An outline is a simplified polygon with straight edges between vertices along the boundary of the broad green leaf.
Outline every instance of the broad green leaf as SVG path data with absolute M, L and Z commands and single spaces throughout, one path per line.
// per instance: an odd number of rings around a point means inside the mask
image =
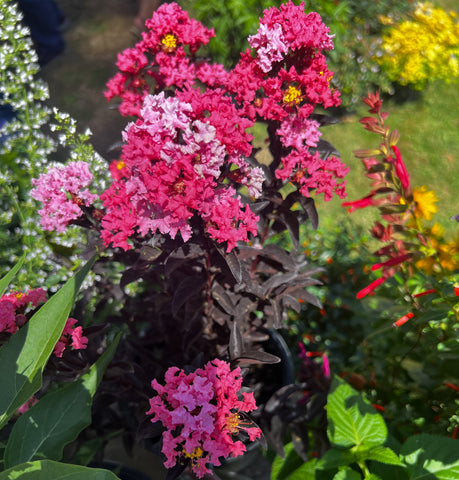
M 40 460 L 42 461 L 29 462 L 18 465 L 0 473 L 0 480 L 13 480 L 17 479 L 24 480 L 117 480 L 118 478 L 115 474 L 107 470 L 86 467 L 61 463 L 49 460 Z
M 360 474 L 348 467 L 344 467 L 346 468 L 341 469 L 338 473 L 334 475 L 333 480 L 362 480 L 362 478 Z
M 332 448 L 325 453 L 319 462 L 319 468 L 328 469 L 332 469 L 341 467 L 352 464 L 357 460 L 354 455 L 350 449 L 340 449 Z
M 16 274 L 20 269 L 24 263 L 25 255 L 24 253 L 22 256 L 9 272 L 2 278 L 0 280 L 0 297 L 3 295 L 6 289 Z
M 402 465 L 401 461 L 397 454 L 389 448 L 382 446 L 378 445 L 373 447 L 356 447 L 354 451 L 355 458 L 358 462 L 365 460 L 372 460 L 387 464 L 396 465 Z
M 350 447 L 354 445 L 364 445 L 371 446 L 380 445 L 384 443 L 387 437 L 387 428 L 381 415 L 377 413 L 367 400 L 349 385 L 339 378 L 335 377 L 332 383 L 331 392 L 328 397 L 327 404 L 327 408 L 328 426 L 327 431 L 330 442 L 335 446 L 344 447 Z
M 295 470 L 301 466 L 304 462 L 294 449 L 293 443 L 291 442 L 284 446 L 285 455 L 284 459 L 277 454 L 272 465 L 271 476 L 271 480 L 283 480 L 288 478 Z
M 5 468 L 36 459 L 61 460 L 64 446 L 76 438 L 81 431 L 91 423 L 91 413 L 92 399 L 101 380 L 104 372 L 115 352 L 120 336 L 118 336 L 103 355 L 91 367 L 88 372 L 76 381 L 46 395 L 35 405 L 18 419 L 13 428 L 5 452 Z
M 455 480 L 459 479 L 459 440 L 454 440 L 450 438 L 426 434 L 420 434 L 408 438 L 401 448 L 401 456 L 407 466 L 413 480 L 419 479 L 426 480 Z
M 75 275 L 49 300 L 37 311 L 29 321 L 4 345 L 0 349 L 0 379 L 2 390 L 0 397 L 0 428 L 2 428 L 15 411 L 22 405 L 41 387 L 42 377 L 42 372 L 62 332 L 78 291 L 84 279 L 94 262 L 94 259 L 89 262 Z
M 313 459 L 308 461 L 309 462 L 304 463 L 291 474 L 288 478 L 288 480 L 313 480 L 317 478 L 315 474 L 317 469 L 317 459 Z

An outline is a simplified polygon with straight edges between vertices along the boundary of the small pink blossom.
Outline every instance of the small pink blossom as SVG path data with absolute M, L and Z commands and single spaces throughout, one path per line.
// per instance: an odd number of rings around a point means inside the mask
M 75 350 L 86 349 L 88 341 L 87 337 L 83 336 L 81 326 L 75 326 L 77 320 L 73 318 L 69 317 L 66 323 L 63 331 L 60 338 L 56 344 L 54 348 L 53 353 L 56 357 L 62 357 L 65 349 L 71 343 L 71 347 Z
M 90 206 L 98 197 L 87 189 L 93 178 L 87 163 L 82 161 L 71 162 L 65 166 L 51 168 L 47 173 L 41 174 L 38 179 L 32 179 L 33 188 L 30 193 L 32 197 L 43 204 L 43 208 L 38 212 L 41 216 L 41 224 L 44 230 L 56 230 L 59 232 L 63 232 L 68 224 L 82 215 L 82 211 L 80 205 Z
M 284 58 L 282 54 L 288 53 L 288 47 L 284 41 L 281 24 L 274 24 L 272 28 L 268 28 L 266 24 L 260 24 L 257 34 L 253 36 L 249 36 L 248 41 L 251 47 L 256 49 L 259 64 L 261 68 L 265 73 L 270 71 L 274 62 L 280 61 Z

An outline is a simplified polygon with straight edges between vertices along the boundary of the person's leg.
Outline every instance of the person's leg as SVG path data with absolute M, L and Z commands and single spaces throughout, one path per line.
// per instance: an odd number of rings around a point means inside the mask
M 64 50 L 65 44 L 60 27 L 63 22 L 64 16 L 54 0 L 18 0 L 18 5 L 24 16 L 24 22 L 30 29 L 32 39 L 34 42 L 39 59 L 39 63 L 43 66 Z

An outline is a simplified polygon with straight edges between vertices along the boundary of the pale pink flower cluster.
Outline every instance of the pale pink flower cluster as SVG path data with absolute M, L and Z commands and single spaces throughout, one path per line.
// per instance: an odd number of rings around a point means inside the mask
M 289 49 L 287 45 L 284 41 L 283 31 L 280 24 L 275 24 L 270 28 L 264 24 L 260 24 L 257 34 L 253 36 L 249 36 L 248 41 L 249 45 L 256 50 L 259 66 L 265 73 L 270 71 L 273 63 L 283 60 L 283 54 L 287 53 Z
M 262 181 L 259 169 L 252 169 L 243 159 L 241 154 L 250 151 L 249 137 L 241 139 L 237 132 L 230 139 L 218 131 L 219 116 L 214 113 L 207 119 L 205 111 L 199 112 L 199 99 L 194 91 L 188 99 L 198 104 L 193 105 L 175 97 L 166 98 L 164 93 L 146 97 L 139 119 L 129 125 L 124 133 L 125 143 L 121 160 L 122 169 L 115 174 L 113 184 L 101 196 L 106 213 L 102 221 L 102 237 L 105 243 L 127 249 L 131 248 L 127 240 L 136 233 L 142 236 L 158 231 L 173 238 L 179 233 L 185 242 L 192 236 L 191 219 L 195 213 L 203 219 L 206 232 L 220 243 L 226 241 L 228 250 L 233 249 L 238 240 L 247 241 L 248 232 L 256 233 L 256 218 L 249 208 L 243 206 L 233 187 L 222 182 L 223 172 L 232 164 L 237 166 L 241 177 L 254 197 L 259 196 Z M 218 95 L 220 105 L 232 106 L 217 92 L 212 93 Z
M 164 465 L 169 468 L 186 459 L 190 460 L 192 469 L 199 479 L 210 471 L 206 464 L 218 466 L 223 458 L 240 456 L 246 449 L 244 443 L 235 438 L 240 430 L 245 430 L 251 441 L 261 436 L 261 430 L 256 427 L 244 428 L 241 412 L 249 412 L 256 409 L 255 401 L 252 393 L 243 392 L 239 398 L 242 382 L 239 367 L 231 371 L 229 363 L 216 359 L 192 373 L 188 374 L 176 367 L 172 367 L 166 372 L 164 387 L 153 379 L 152 386 L 158 395 L 150 399 L 150 409 L 146 415 L 153 415 L 152 422 L 160 421 L 166 429 L 163 434 L 163 452 L 167 459 Z
M 32 197 L 43 204 L 43 208 L 38 212 L 41 216 L 41 224 L 44 230 L 56 230 L 59 232 L 63 232 L 68 224 L 82 215 L 81 205 L 89 206 L 99 197 L 91 192 L 87 189 L 93 178 L 87 163 L 82 161 L 76 162 L 71 162 L 64 166 L 51 168 L 47 173 L 40 174 L 39 179 L 32 179 L 33 188 L 30 193 Z

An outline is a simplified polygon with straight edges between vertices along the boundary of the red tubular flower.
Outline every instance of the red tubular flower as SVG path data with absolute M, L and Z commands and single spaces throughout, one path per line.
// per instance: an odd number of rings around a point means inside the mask
M 444 385 L 458 392 L 459 392 L 459 386 L 458 386 L 455 384 L 448 382 L 444 382 Z
M 371 405 L 377 410 L 382 411 L 380 412 L 385 412 L 385 407 L 381 406 L 383 405 L 375 404 L 375 403 Z
M 356 298 L 360 299 L 371 293 L 379 286 L 386 281 L 389 277 L 388 276 L 384 276 L 382 277 L 377 279 L 370 284 L 366 287 L 357 293 Z
M 397 146 L 393 145 L 392 148 L 396 158 L 395 169 L 397 175 L 401 182 L 404 189 L 408 189 L 410 185 L 410 176 L 407 171 L 406 167 L 401 156 L 400 151 Z
M 392 258 L 384 262 L 373 265 L 371 268 L 372 271 L 379 270 L 377 269 L 391 267 L 399 264 L 411 258 L 411 254 L 405 254 L 394 258 Z
M 383 202 L 383 199 L 375 200 L 373 197 L 375 196 L 375 192 L 371 192 L 368 196 L 358 200 L 349 202 L 343 202 L 342 205 L 343 207 L 347 207 L 348 212 L 351 213 L 357 209 L 365 208 L 371 206 L 375 206 Z
M 437 292 L 436 291 L 435 289 L 431 289 L 415 294 L 412 296 L 415 298 L 419 297 L 433 293 Z
M 393 327 L 397 327 L 401 326 L 407 322 L 412 318 L 414 317 L 414 313 L 410 312 L 405 315 L 401 317 L 395 322 L 393 323 Z

